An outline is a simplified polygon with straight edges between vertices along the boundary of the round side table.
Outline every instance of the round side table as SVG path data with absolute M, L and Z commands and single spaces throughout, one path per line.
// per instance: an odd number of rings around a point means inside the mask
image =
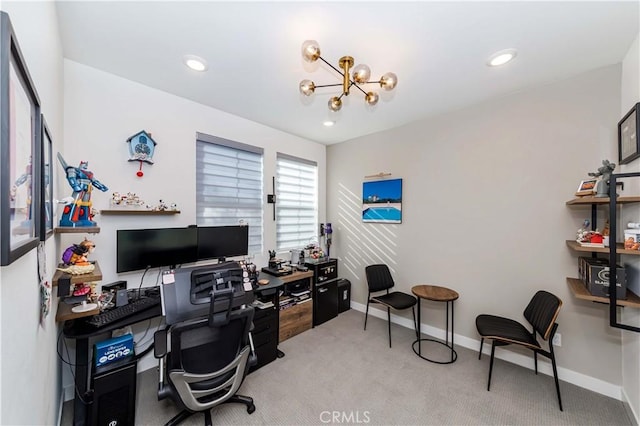
M 449 364 L 455 362 L 457 358 L 457 354 L 454 348 L 454 301 L 459 298 L 459 294 L 455 291 L 445 287 L 430 285 L 417 285 L 412 288 L 412 292 L 418 299 L 418 310 L 416 334 L 417 339 L 412 344 L 413 351 L 420 357 L 428 361 L 440 364 Z M 439 302 L 446 302 L 446 328 L 445 341 L 423 338 L 420 337 L 421 317 L 421 299 L 424 299 Z M 431 341 L 445 346 L 451 350 L 451 359 L 446 361 L 441 361 L 430 359 L 421 354 L 422 341 Z M 451 342 L 449 345 L 449 305 L 451 305 Z

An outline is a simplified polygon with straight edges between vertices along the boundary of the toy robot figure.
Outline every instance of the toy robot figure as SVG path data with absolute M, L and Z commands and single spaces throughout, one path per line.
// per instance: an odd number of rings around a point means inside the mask
M 57 156 L 67 176 L 67 180 L 73 191 L 72 195 L 73 199 L 73 203 L 65 206 L 60 221 L 60 227 L 70 226 L 73 227 L 79 226 L 86 227 L 92 227 L 98 225 L 92 220 L 91 205 L 92 207 L 91 196 L 92 188 L 94 187 L 103 192 L 108 191 L 107 187 L 94 178 L 93 173 L 87 170 L 88 166 L 87 162 L 81 161 L 78 167 L 68 166 L 59 152 Z

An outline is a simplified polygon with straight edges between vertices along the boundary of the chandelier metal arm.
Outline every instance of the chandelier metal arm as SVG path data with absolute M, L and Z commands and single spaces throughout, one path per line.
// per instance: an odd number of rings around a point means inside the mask
M 318 58 L 338 73 L 344 78 L 345 74 L 337 68 L 327 61 L 320 55 Z M 362 88 L 351 79 L 349 79 L 350 84 L 349 87 L 355 86 L 359 90 L 366 96 L 368 94 Z M 343 86 L 343 82 L 338 84 L 320 85 L 316 85 L 315 88 L 328 87 L 332 87 Z M 342 95 L 339 97 L 341 98 L 346 92 L 343 91 Z M 378 83 L 374 81 L 373 83 Z M 367 82 L 366 84 L 371 82 Z

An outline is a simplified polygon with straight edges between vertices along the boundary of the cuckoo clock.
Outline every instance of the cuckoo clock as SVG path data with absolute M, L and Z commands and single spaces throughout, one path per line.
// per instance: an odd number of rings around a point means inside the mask
M 142 167 L 142 163 L 145 162 L 149 164 L 153 164 L 153 158 L 155 147 L 157 144 L 153 139 L 150 134 L 143 130 L 128 138 L 126 142 L 128 143 L 130 157 L 128 161 L 138 161 L 140 164 L 139 171 L 135 174 L 139 177 L 143 177 Z

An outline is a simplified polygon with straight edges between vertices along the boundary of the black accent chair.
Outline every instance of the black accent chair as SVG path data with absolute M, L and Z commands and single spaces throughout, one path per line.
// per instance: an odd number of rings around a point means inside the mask
M 389 347 L 391 347 L 391 323 L 390 312 L 392 308 L 396 310 L 412 309 L 414 328 L 416 331 L 416 319 L 414 306 L 418 303 L 415 296 L 402 292 L 395 291 L 391 292 L 388 290 L 394 287 L 394 281 L 387 265 L 383 264 L 374 264 L 366 267 L 365 270 L 367 280 L 368 290 L 367 304 L 365 318 L 364 330 L 366 330 L 369 306 L 370 302 L 382 304 L 387 307 L 388 321 Z M 377 293 L 383 291 L 387 292 L 382 295 L 372 297 L 372 293 Z
M 483 314 L 476 317 L 476 325 L 478 332 L 482 337 L 479 354 L 479 359 L 481 359 L 484 338 L 492 340 L 492 345 L 487 390 L 490 391 L 491 377 L 495 351 L 495 347 L 513 344 L 522 346 L 532 350 L 534 354 L 535 373 L 538 373 L 537 355 L 541 354 L 551 360 L 560 410 L 563 411 L 556 364 L 552 341 L 558 326 L 556 322 L 562 303 L 558 297 L 546 291 L 540 290 L 533 297 L 524 311 L 524 316 L 532 328 L 531 332 L 522 324 L 514 320 L 498 316 Z M 548 344 L 549 350 L 543 350 L 537 338 L 538 334 Z
M 177 323 L 164 330 L 157 331 L 154 336 L 154 356 L 160 360 L 160 382 L 158 392 L 158 400 L 169 398 L 184 410 L 165 424 L 176 425 L 194 413 L 203 412 L 206 425 L 212 425 L 210 409 L 224 403 L 237 402 L 245 404 L 249 415 L 256 410 L 252 398 L 236 394 L 250 366 L 257 362 L 252 350 L 250 331 L 254 314 L 253 307 L 243 307 L 238 309 L 230 310 L 222 317 L 212 322 L 212 316 L 198 318 Z M 167 352 L 167 336 L 170 336 L 171 349 Z

